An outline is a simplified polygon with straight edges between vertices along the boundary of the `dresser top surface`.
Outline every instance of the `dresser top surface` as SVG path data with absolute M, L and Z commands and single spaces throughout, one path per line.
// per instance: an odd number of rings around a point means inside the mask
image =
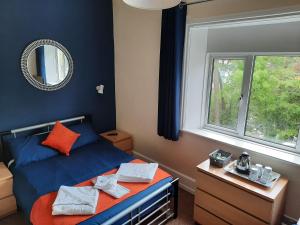
M 269 188 L 260 185 L 250 181 L 234 175 L 227 172 L 222 168 L 215 167 L 210 165 L 210 160 L 208 159 L 202 163 L 197 166 L 198 171 L 200 171 L 216 178 L 222 181 L 226 182 L 235 186 L 242 189 L 260 196 L 270 201 L 274 201 L 280 192 L 285 188 L 286 188 L 288 181 L 286 178 L 282 177 L 275 183 L 273 187 Z
M 12 178 L 12 175 L 8 169 L 4 164 L 5 163 L 0 162 L 0 182 L 8 179 Z

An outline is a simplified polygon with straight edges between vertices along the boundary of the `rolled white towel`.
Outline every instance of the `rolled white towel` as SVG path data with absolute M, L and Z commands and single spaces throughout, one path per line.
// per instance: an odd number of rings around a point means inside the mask
M 92 186 L 76 187 L 61 186 L 59 190 L 56 198 L 52 206 L 52 215 L 88 215 L 95 214 L 99 196 L 99 191 L 93 188 Z
M 113 174 L 113 175 L 102 176 L 98 176 L 94 181 L 93 179 L 94 187 L 95 188 L 99 189 L 112 196 L 116 198 L 120 198 L 129 193 L 131 191 L 126 188 L 118 184 L 117 183 L 117 175 Z

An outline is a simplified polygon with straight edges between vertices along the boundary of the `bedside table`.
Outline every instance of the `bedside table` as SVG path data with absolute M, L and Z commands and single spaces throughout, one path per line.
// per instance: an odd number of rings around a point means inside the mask
M 218 168 L 210 165 L 210 161 L 209 159 L 197 166 L 197 172 L 196 176 L 197 187 L 195 195 L 194 210 L 194 220 L 203 225 L 220 225 L 233 224 L 246 225 L 250 224 L 257 225 L 265 225 L 269 224 L 274 225 L 279 225 L 284 211 L 286 193 L 288 180 L 282 177 L 270 188 L 266 188 L 260 185 L 233 175 L 229 174 L 222 168 Z
M 13 180 L 13 176 L 12 175 L 8 169 L 4 164 L 5 163 L 0 162 L 0 218 L 2 218 L 11 214 L 15 213 L 17 210 L 15 197 L 14 197 L 12 189 Z
M 117 148 L 130 154 L 132 154 L 133 146 L 133 139 L 131 135 L 125 132 L 116 130 L 112 130 L 104 133 L 102 133 L 99 135 L 111 143 Z

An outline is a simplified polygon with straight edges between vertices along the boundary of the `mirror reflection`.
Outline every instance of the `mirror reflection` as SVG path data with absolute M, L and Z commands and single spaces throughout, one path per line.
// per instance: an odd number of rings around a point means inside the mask
M 60 83 L 67 77 L 69 70 L 69 63 L 67 58 L 65 54 L 58 48 L 54 46 L 50 45 L 43 45 L 31 51 L 27 60 L 27 66 L 30 76 L 40 83 L 45 85 L 50 86 L 56 85 Z

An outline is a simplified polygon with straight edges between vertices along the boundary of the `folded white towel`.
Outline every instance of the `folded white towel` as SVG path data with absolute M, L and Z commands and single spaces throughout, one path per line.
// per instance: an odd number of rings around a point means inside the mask
M 148 183 L 152 181 L 156 172 L 158 168 L 158 164 L 156 163 L 122 163 L 120 166 L 119 170 L 117 171 L 118 181 L 127 182 L 144 182 Z
M 120 198 L 129 193 L 131 191 L 126 188 L 118 184 L 117 183 L 117 175 L 113 174 L 113 175 L 102 176 L 98 176 L 94 181 L 93 179 L 94 187 L 95 188 L 99 189 L 112 196 L 116 198 Z
M 91 186 L 79 187 L 73 187 L 61 186 L 58 192 L 58 194 L 52 206 L 52 215 L 88 215 L 95 214 L 98 200 L 99 196 L 99 191 Z

